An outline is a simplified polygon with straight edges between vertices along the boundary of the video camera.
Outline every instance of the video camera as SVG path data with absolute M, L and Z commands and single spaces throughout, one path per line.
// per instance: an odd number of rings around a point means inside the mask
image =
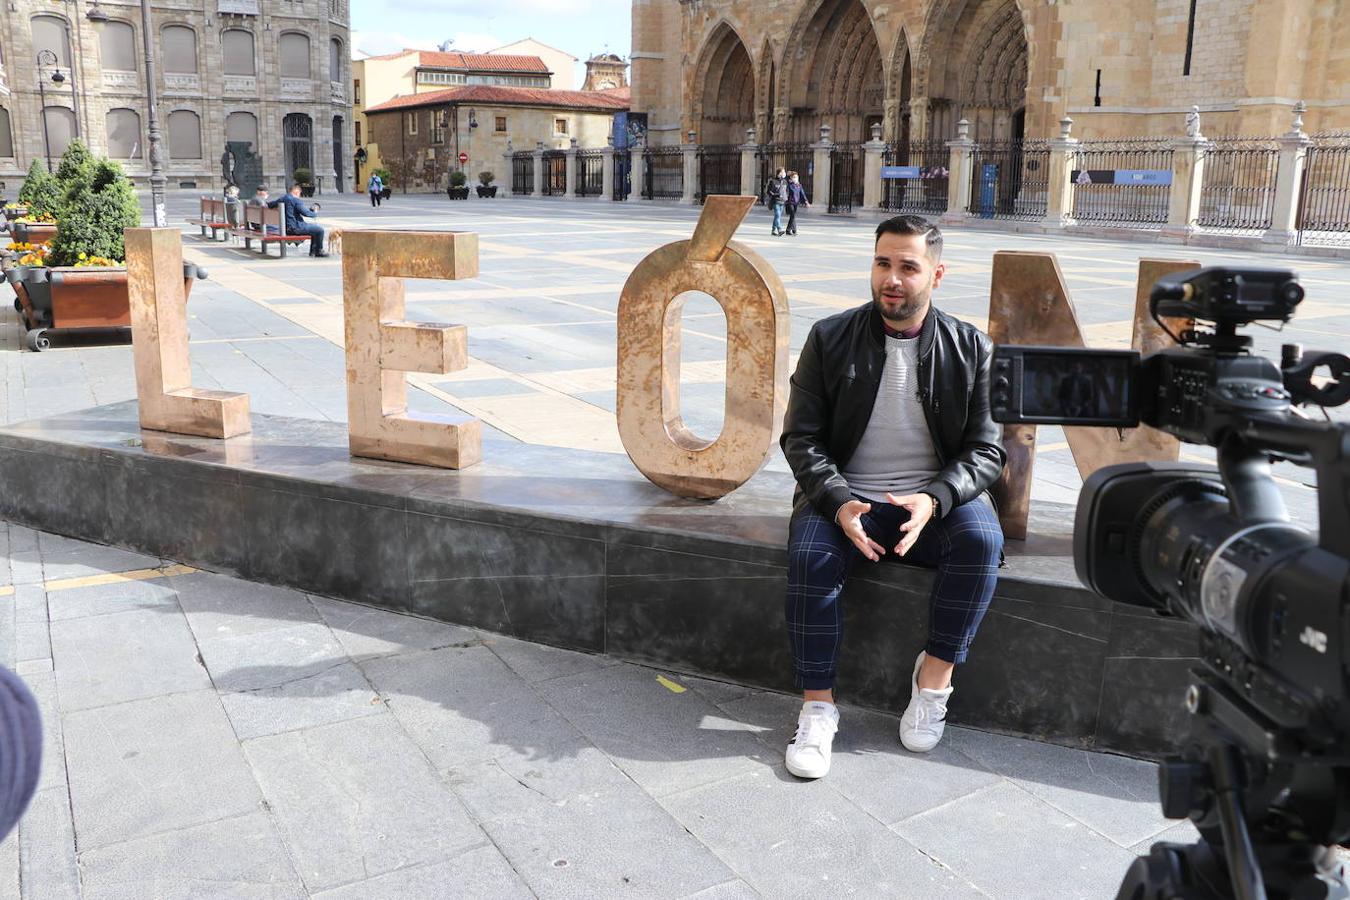
M 1250 352 L 1251 340 L 1236 329 L 1254 322 L 1288 322 L 1305 294 L 1294 273 L 1286 270 L 1207 268 L 1157 282 L 1150 295 L 1151 315 L 1178 345 L 1141 359 L 1139 352 L 1002 345 L 995 348 L 989 387 L 996 422 L 1127 427 L 1144 424 L 1217 450 L 1217 468 L 1185 463 L 1134 463 L 1104 467 L 1088 477 L 1079 496 L 1074 531 L 1075 568 L 1081 581 L 1103 597 L 1183 616 L 1201 627 L 1200 659 L 1185 697 L 1194 725 L 1186 754 L 1159 767 L 1164 815 L 1193 820 L 1204 839 L 1194 846 L 1158 843 L 1130 868 L 1118 898 L 1228 897 L 1350 897 L 1329 845 L 1350 842 L 1350 486 L 1350 426 L 1309 419 L 1295 405 L 1331 407 L 1350 401 L 1350 360 L 1343 353 L 1303 352 L 1298 345 L 1284 345 L 1280 366 Z M 1277 460 L 1315 469 L 1318 486 L 1319 536 L 1292 524 L 1270 468 Z M 1163 317 L 1194 319 L 1211 325 L 1174 332 Z

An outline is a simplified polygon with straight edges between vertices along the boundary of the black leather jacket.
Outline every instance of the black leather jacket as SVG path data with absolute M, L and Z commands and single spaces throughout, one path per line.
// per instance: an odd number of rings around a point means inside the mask
M 812 327 L 791 380 L 791 388 L 780 443 L 799 485 L 793 506 L 809 501 L 819 513 L 833 520 L 842 504 L 854 498 L 841 472 L 855 451 L 868 424 L 877 395 L 886 355 L 883 323 L 872 302 L 864 306 L 820 320 Z M 939 516 L 979 496 L 997 480 L 1006 461 L 999 427 L 991 420 L 989 398 L 990 339 L 976 328 L 931 307 L 921 330 L 918 347 L 920 396 L 941 469 L 923 490 L 940 501 Z

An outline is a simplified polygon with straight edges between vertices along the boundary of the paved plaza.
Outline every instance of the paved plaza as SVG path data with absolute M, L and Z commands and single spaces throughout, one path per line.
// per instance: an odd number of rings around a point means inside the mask
M 40 700 L 47 730 L 44 777 L 26 819 L 0 849 L 0 900 L 9 898 L 832 897 L 1112 897 L 1129 860 L 1161 836 L 1189 840 L 1194 830 L 1161 818 L 1152 763 L 953 727 L 935 753 L 912 755 L 898 745 L 896 716 L 844 706 L 832 773 L 806 784 L 785 773 L 781 756 L 799 705 L 793 697 L 543 646 L 188 568 L 165 560 L 0 523 L 0 662 L 22 674 Z M 361 197 L 323 197 L 325 221 L 348 228 L 461 229 L 481 235 L 481 276 L 464 282 L 408 282 L 409 318 L 469 325 L 470 368 L 457 374 L 413 376 L 413 410 L 475 414 L 497 438 L 621 453 L 614 424 L 615 312 L 623 279 L 650 249 L 689 236 L 698 210 L 661 205 L 509 200 L 451 203 L 442 196 L 396 197 L 376 211 Z M 210 270 L 189 303 L 195 385 L 249 392 L 255 413 L 345 421 L 340 259 L 267 258 L 184 234 L 185 255 Z M 1243 256 L 1189 249 L 954 230 L 947 240 L 948 275 L 934 301 L 982 325 L 995 249 L 1055 250 L 1092 343 L 1127 345 L 1139 256 L 1296 266 L 1310 294 L 1298 321 L 1282 335 L 1258 330 L 1258 349 L 1276 355 L 1283 339 L 1342 350 L 1350 336 L 1350 262 Z M 71 338 L 42 353 L 22 352 L 14 313 L 0 326 L 0 421 L 13 422 L 135 398 L 130 345 Z M 866 300 L 872 220 L 807 217 L 798 238 L 770 238 L 767 217 L 757 209 L 737 237 L 770 260 L 790 290 L 794 359 L 812 321 Z M 695 296 L 684 310 L 685 417 L 708 436 L 720 427 L 725 324 L 713 301 Z M 1034 499 L 1072 504 L 1080 483 L 1061 432 L 1043 428 Z M 1305 514 L 1313 494 L 1311 473 L 1281 468 L 1282 487 Z M 175 221 L 193 214 L 195 197 L 177 194 L 169 205 Z

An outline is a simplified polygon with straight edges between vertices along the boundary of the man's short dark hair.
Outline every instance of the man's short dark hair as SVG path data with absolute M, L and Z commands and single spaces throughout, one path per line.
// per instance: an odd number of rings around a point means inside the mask
M 883 234 L 896 234 L 904 236 L 924 236 L 926 240 L 926 252 L 930 259 L 935 263 L 941 260 L 943 244 L 943 235 L 937 225 L 924 217 L 915 215 L 898 215 L 881 222 L 877 227 L 875 234 L 877 242 Z

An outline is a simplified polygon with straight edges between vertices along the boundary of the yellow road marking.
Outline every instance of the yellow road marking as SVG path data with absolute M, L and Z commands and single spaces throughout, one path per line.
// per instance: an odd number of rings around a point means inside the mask
M 14 587 L 10 585 L 0 586 L 0 597 L 5 596 L 11 596 L 14 592 Z
M 672 692 L 678 694 L 685 692 L 688 689 L 661 675 L 656 675 L 657 682 Z
M 120 573 L 112 573 L 53 580 L 45 583 L 44 587 L 47 592 L 118 583 L 148 580 L 194 573 L 196 569 L 188 566 L 175 564 L 169 566 L 129 571 Z

